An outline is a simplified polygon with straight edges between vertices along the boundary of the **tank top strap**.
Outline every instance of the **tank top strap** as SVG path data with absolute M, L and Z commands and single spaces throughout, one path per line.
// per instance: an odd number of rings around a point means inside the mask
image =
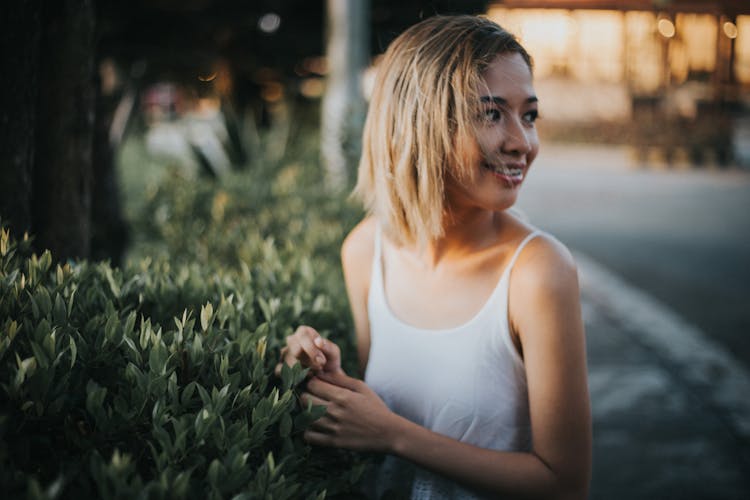
M 506 273 L 510 273 L 517 259 L 524 248 L 531 240 L 540 235 L 544 233 L 541 230 L 535 229 L 525 237 L 517 247 L 509 263 L 506 268 Z

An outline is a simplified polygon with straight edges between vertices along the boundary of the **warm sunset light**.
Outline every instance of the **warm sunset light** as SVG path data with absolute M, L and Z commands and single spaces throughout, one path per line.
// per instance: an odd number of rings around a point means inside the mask
M 198 80 L 202 82 L 209 82 L 215 80 L 217 76 L 217 75 L 216 71 L 212 73 L 198 76 Z
M 750 84 L 750 16 L 737 16 L 730 20 L 706 13 L 673 13 L 669 18 L 663 13 L 633 10 L 627 11 L 606 10 L 518 8 L 505 6 L 499 3 L 489 7 L 487 16 L 518 35 L 534 58 L 536 79 L 565 78 L 588 84 L 603 84 L 624 85 L 627 92 L 647 94 L 669 85 L 681 84 L 696 76 L 705 81 L 705 76 L 731 63 L 722 59 L 732 57 L 733 73 L 737 82 L 744 85 Z M 729 51 L 717 41 L 721 38 L 732 40 L 733 50 Z
M 736 25 L 734 23 L 730 22 L 725 22 L 723 25 L 723 31 L 726 36 L 731 39 L 733 39 L 737 38 L 738 34 L 738 29 Z
M 664 18 L 659 20 L 657 24 L 657 28 L 660 34 L 666 38 L 672 38 L 675 34 L 675 25 L 668 19 Z

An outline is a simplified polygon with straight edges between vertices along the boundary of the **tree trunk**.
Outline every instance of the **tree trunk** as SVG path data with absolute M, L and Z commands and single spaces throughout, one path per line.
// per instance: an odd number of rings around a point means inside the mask
M 369 1 L 327 0 L 327 47 L 328 77 L 326 91 L 322 105 L 321 142 L 321 154 L 329 187 L 336 189 L 346 188 L 350 181 L 349 172 L 355 170 L 360 151 L 362 126 L 364 121 L 365 105 L 361 88 L 361 75 L 367 64 L 369 55 Z
M 115 152 L 120 143 L 122 136 L 121 132 L 113 134 L 112 127 L 114 116 L 123 94 L 115 63 L 110 59 L 103 59 L 98 64 L 99 76 L 96 86 L 96 97 L 92 155 L 93 179 L 91 193 L 91 239 L 90 258 L 97 260 L 109 259 L 112 265 L 119 266 L 128 240 L 128 227 L 122 212 L 121 196 L 115 164 Z
M 32 173 L 34 158 L 34 131 L 35 127 L 38 75 L 39 34 L 41 30 L 42 1 L 38 0 L 16 0 L 3 8 L 3 14 L 0 18 L 0 55 L 4 68 L 0 73 L 0 128 L 0 216 L 4 224 L 8 225 L 16 238 L 20 238 L 23 232 L 31 230 L 32 223 L 31 208 Z
M 34 163 L 32 206 L 32 226 L 37 238 L 37 248 L 49 248 L 57 259 L 84 258 L 89 257 L 90 245 L 92 163 L 92 145 L 95 95 L 93 73 L 94 51 L 94 0 L 60 0 L 53 2 L 45 2 L 42 23 L 42 34 L 39 70 L 39 98 L 37 110 L 36 151 Z

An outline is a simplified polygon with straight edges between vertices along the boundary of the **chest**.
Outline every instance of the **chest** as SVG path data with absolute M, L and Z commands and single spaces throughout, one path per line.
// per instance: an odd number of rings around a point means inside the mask
M 491 296 L 501 276 L 504 258 L 486 259 L 473 265 L 435 270 L 426 270 L 394 254 L 386 255 L 387 262 L 383 264 L 383 284 L 386 301 L 392 313 L 406 324 L 425 329 L 439 329 L 452 328 L 464 324 L 476 316 Z
M 392 410 L 410 420 L 442 434 L 480 446 L 499 449 L 511 449 L 515 447 L 516 435 L 528 426 L 528 407 L 524 367 L 512 354 L 503 340 L 505 334 L 499 323 L 482 321 L 453 331 L 421 332 L 404 329 L 384 315 L 371 319 L 373 341 L 365 379 L 369 386 L 378 393 Z

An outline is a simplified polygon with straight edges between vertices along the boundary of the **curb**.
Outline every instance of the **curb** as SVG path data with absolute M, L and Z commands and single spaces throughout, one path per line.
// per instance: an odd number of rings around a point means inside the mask
M 750 440 L 750 372 L 727 350 L 694 325 L 689 323 L 661 302 L 633 286 L 586 255 L 574 251 L 582 287 L 587 299 L 604 308 L 617 321 L 627 328 L 627 333 L 647 348 L 652 349 L 669 364 L 676 368 L 680 377 L 690 386 L 700 390 L 701 396 L 708 400 L 728 421 L 735 433 L 746 440 Z

